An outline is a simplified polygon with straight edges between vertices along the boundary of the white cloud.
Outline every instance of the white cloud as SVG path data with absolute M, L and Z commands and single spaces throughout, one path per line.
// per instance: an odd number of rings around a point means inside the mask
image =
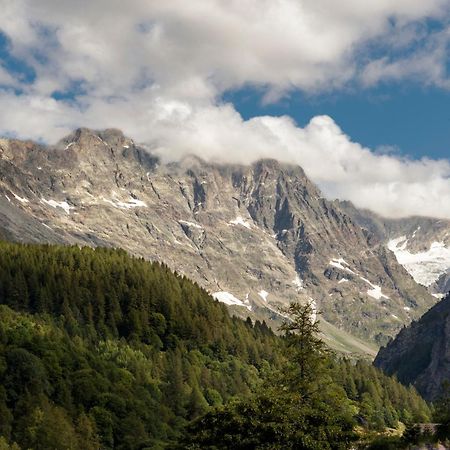
M 101 95 L 111 95 L 115 87 L 128 91 L 151 81 L 178 95 L 198 96 L 252 83 L 278 90 L 295 88 L 322 89 L 340 85 L 356 75 L 358 65 L 354 55 L 365 45 L 381 39 L 391 47 L 405 40 L 409 42 L 420 33 L 420 28 L 411 26 L 427 17 L 441 17 L 448 8 L 447 0 L 370 0 L 363 2 L 359 0 L 311 0 L 307 1 L 289 0 L 234 0 L 225 2 L 220 0 L 177 0 L 165 1 L 128 0 L 126 4 L 118 0 L 77 1 L 71 0 L 52 1 L 48 0 L 1 0 L 0 28 L 11 38 L 13 50 L 18 57 L 27 57 L 38 70 L 40 84 L 35 86 L 41 95 L 56 87 L 64 90 L 69 80 L 84 79 L 87 87 Z M 49 59 L 43 62 L 35 59 L 37 49 Z M 391 35 L 404 37 L 389 41 Z
M 351 82 L 371 85 L 387 79 L 399 80 L 411 77 L 447 88 L 447 75 L 444 68 L 448 31 L 428 32 L 423 24 L 425 19 L 448 17 L 448 0 L 367 0 L 308 0 L 253 0 L 127 1 L 111 0 L 83 1 L 65 0 L 1 0 L 0 29 L 10 38 L 10 48 L 16 58 L 24 60 L 36 70 L 36 80 L 26 85 L 0 69 L 0 84 L 23 89 L 19 96 L 11 89 L 0 90 L 0 133 L 54 142 L 77 126 L 96 128 L 116 127 L 168 158 L 178 158 L 188 153 L 195 153 L 209 160 L 247 163 L 261 157 L 273 157 L 300 165 L 328 196 L 344 198 L 387 215 L 429 214 L 450 218 L 450 170 L 448 161 L 410 161 L 364 148 L 350 140 L 329 117 L 316 117 L 302 129 L 287 117 L 257 117 L 245 122 L 233 106 L 219 101 L 223 91 L 250 85 L 259 87 L 268 102 L 297 89 L 312 92 L 337 89 Z M 56 101 L 51 95 L 54 91 L 69 91 L 79 89 L 73 99 Z M 376 59 L 367 58 L 373 46 L 378 49 Z
M 188 152 L 216 161 L 248 163 L 262 157 L 274 157 L 282 161 L 299 164 L 320 187 L 329 198 L 349 199 L 360 207 L 370 208 L 385 216 L 402 217 L 414 214 L 450 218 L 450 162 L 446 160 L 436 161 L 430 160 L 412 161 L 393 156 L 376 154 L 352 141 L 340 129 L 329 116 L 314 117 L 305 128 L 300 128 L 287 117 L 258 117 L 244 122 L 229 105 L 193 113 L 182 125 L 175 120 L 162 129 L 157 143 L 160 154 L 169 151 L 171 157 L 179 157 Z M 178 149 L 181 154 L 174 154 L 173 149 Z
M 369 86 L 379 83 L 381 81 L 398 81 L 406 79 L 415 79 L 426 85 L 433 85 L 448 89 L 450 88 L 450 80 L 447 74 L 447 62 L 448 46 L 450 42 L 450 28 L 434 33 L 426 39 L 423 45 L 406 54 L 396 58 L 394 57 L 383 56 L 368 63 L 364 68 L 361 74 L 361 80 L 364 85 Z

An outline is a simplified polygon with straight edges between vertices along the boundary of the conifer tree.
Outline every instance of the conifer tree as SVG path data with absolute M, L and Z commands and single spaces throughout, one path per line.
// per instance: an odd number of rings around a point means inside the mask
M 282 370 L 272 374 L 257 393 L 244 400 L 237 400 L 204 416 L 190 426 L 186 440 L 180 444 L 180 448 L 202 449 L 261 449 L 265 448 L 278 449 L 297 449 L 310 450 L 345 449 L 355 438 L 352 419 L 348 401 L 343 390 L 334 384 L 325 369 L 329 354 L 324 344 L 318 336 L 318 326 L 312 305 L 291 304 L 287 311 L 291 316 L 282 326 L 285 342 L 285 365 Z
M 301 395 L 306 398 L 314 393 L 318 387 L 318 383 L 325 378 L 324 373 L 327 369 L 327 363 L 329 359 L 330 353 L 324 342 L 319 337 L 319 322 L 316 318 L 317 314 L 311 301 L 303 305 L 299 303 L 291 303 L 289 307 L 282 311 L 289 317 L 281 326 L 280 329 L 284 336 L 286 346 L 285 353 L 288 364 L 283 373 L 283 379 L 289 389 L 297 391 Z

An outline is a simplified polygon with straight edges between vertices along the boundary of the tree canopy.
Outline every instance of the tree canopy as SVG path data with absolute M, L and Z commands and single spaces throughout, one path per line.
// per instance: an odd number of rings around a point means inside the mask
M 348 449 L 358 437 L 354 430 L 358 419 L 364 420 L 366 428 L 381 429 L 398 421 L 398 413 L 389 401 L 388 389 L 392 387 L 393 401 L 397 404 L 401 395 L 418 401 L 413 412 L 403 411 L 417 419 L 421 414 L 424 419 L 428 412 L 426 405 L 412 389 L 409 396 L 393 380 L 382 388 L 379 377 L 377 371 L 366 364 L 353 365 L 348 362 L 336 360 L 320 338 L 316 314 L 311 303 L 304 305 L 293 303 L 284 311 L 288 318 L 281 327 L 283 345 L 282 349 L 284 360 L 282 367 L 277 368 L 265 379 L 263 384 L 249 397 L 236 400 L 210 411 L 190 424 L 179 448 L 204 449 L 292 449 L 307 450 Z M 355 375 L 358 369 L 363 369 L 368 378 L 359 379 Z
M 122 250 L 0 243 L 0 448 L 29 449 L 160 449 L 174 446 L 186 436 L 194 446 L 202 428 L 217 440 L 226 443 L 241 429 L 239 439 L 251 446 L 266 439 L 280 446 L 289 437 L 310 449 L 327 441 L 332 445 L 351 440 L 355 421 L 368 429 L 378 429 L 404 421 L 420 421 L 430 413 L 428 407 L 412 388 L 405 388 L 367 363 L 341 360 L 330 355 L 317 337 L 315 325 L 302 320 L 312 312 L 302 308 L 288 313 L 295 318 L 283 328 L 284 337 L 276 336 L 266 323 L 230 317 L 226 308 L 193 282 L 170 271 L 166 266 L 131 257 Z

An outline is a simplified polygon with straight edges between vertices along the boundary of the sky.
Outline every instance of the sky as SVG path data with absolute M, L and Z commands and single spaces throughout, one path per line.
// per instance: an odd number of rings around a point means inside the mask
M 413 158 L 429 157 L 437 159 L 450 157 L 450 92 L 434 87 L 425 87 L 412 83 L 406 87 L 396 83 L 356 92 L 336 92 L 331 94 L 308 96 L 300 92 L 295 92 L 287 99 L 271 104 L 261 104 L 259 94 L 256 90 L 247 89 L 226 93 L 225 98 L 231 101 L 244 118 L 248 119 L 258 114 L 271 115 L 291 115 L 299 125 L 303 126 L 314 116 L 324 114 L 332 117 L 353 140 L 377 151 L 389 151 Z
M 175 160 L 192 153 L 210 161 L 248 164 L 260 158 L 273 158 L 300 165 L 327 197 L 345 199 L 389 217 L 421 215 L 450 218 L 450 77 L 449 73 L 450 23 L 450 0 L 231 0 L 127 0 L 126 4 L 119 0 L 0 0 L 0 135 L 53 144 L 79 126 L 97 129 L 116 127 L 166 160 Z

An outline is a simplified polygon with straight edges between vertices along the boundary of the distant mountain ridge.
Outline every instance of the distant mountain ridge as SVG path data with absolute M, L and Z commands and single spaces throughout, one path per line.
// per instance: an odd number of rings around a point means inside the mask
M 388 248 L 395 253 L 397 259 L 413 277 L 416 282 L 425 286 L 436 298 L 441 298 L 450 291 L 450 220 L 421 217 L 413 217 L 402 219 L 389 219 L 381 217 L 370 211 L 357 209 L 349 202 L 341 202 L 342 207 L 357 223 L 371 232 L 378 241 L 385 242 Z
M 368 341 L 383 343 L 406 323 L 422 314 L 436 301 L 423 286 L 417 284 L 386 247 L 386 243 L 371 227 L 362 225 L 356 213 L 340 202 L 326 200 L 300 167 L 263 159 L 249 166 L 211 164 L 192 156 L 167 165 L 117 130 L 95 131 L 80 128 L 53 147 L 15 140 L 0 140 L 0 233 L 7 239 L 31 242 L 72 243 L 85 245 L 122 247 L 135 255 L 165 262 L 172 268 L 191 277 L 239 315 L 276 321 L 280 318 L 279 307 L 293 300 L 306 301 L 312 299 L 323 313 L 324 324 L 329 338 L 337 348 L 348 349 L 348 333 Z M 356 351 L 367 352 L 362 342 L 354 340 Z

